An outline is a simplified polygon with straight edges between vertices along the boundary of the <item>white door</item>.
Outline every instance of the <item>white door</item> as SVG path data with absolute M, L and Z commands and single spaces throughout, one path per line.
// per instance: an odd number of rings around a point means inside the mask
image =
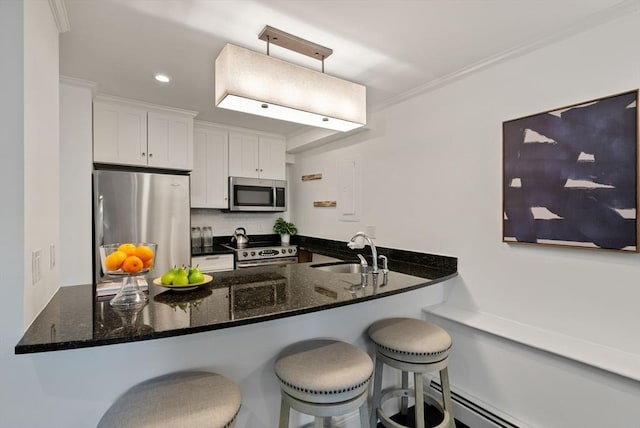
M 284 180 L 286 179 L 286 142 L 282 139 L 261 136 L 259 139 L 259 170 L 260 178 Z
M 168 113 L 148 112 L 148 165 L 153 167 L 177 169 L 182 170 L 191 170 L 193 166 L 193 118 Z
M 229 175 L 241 177 L 259 177 L 259 152 L 258 148 L 259 142 L 257 135 L 247 134 L 236 132 L 229 132 Z

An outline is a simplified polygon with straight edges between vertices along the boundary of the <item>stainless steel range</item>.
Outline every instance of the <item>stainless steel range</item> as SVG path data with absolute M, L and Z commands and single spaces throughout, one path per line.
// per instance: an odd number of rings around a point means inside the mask
M 251 242 L 239 248 L 231 244 L 223 244 L 224 247 L 234 250 L 235 256 L 236 268 L 238 269 L 250 267 L 272 265 L 281 265 L 294 263 L 298 263 L 298 249 L 296 245 L 283 246 L 278 243 L 268 242 Z

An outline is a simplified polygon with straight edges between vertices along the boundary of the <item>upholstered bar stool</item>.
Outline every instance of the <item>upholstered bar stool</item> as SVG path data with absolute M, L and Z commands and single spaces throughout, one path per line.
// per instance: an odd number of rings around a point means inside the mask
M 385 413 L 382 408 L 384 402 L 392 398 L 401 398 L 401 414 L 406 415 L 409 395 L 415 397 L 415 428 L 424 428 L 424 403 L 425 399 L 443 413 L 443 421 L 436 427 L 441 428 L 455 427 L 448 376 L 448 354 L 452 343 L 451 338 L 445 330 L 435 324 L 412 318 L 391 318 L 378 321 L 369 327 L 368 334 L 376 348 L 376 358 L 370 426 L 375 427 L 379 417 L 383 426 L 396 428 L 405 427 L 390 419 Z M 439 371 L 442 388 L 443 404 L 423 394 L 423 373 Z M 402 370 L 402 388 L 394 387 L 381 391 L 383 364 Z M 414 389 L 408 389 L 408 373 L 414 373 Z
M 367 401 L 369 384 L 373 370 L 372 360 L 364 351 L 348 343 L 327 339 L 317 339 L 296 343 L 284 349 L 278 357 L 275 366 L 275 373 L 281 384 L 281 404 L 279 428 L 288 428 L 291 408 L 315 417 L 315 427 L 330 426 L 331 416 L 344 415 L 359 409 L 362 428 L 368 428 L 369 417 Z
M 230 428 L 235 426 L 235 421 L 241 405 L 241 395 L 239 387 L 233 382 L 222 375 L 206 372 L 179 372 L 148 380 L 135 386 L 123 394 L 105 413 L 98 424 L 98 428 L 188 428 Z

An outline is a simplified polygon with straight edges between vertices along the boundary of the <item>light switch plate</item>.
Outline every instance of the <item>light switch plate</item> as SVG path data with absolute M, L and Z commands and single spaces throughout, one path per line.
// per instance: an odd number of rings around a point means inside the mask
M 55 266 L 56 262 L 55 245 L 54 243 L 50 244 L 50 253 L 49 251 L 50 257 L 50 270 L 53 270 Z
M 32 284 L 35 285 L 40 281 L 41 277 L 41 248 L 36 250 L 32 251 Z

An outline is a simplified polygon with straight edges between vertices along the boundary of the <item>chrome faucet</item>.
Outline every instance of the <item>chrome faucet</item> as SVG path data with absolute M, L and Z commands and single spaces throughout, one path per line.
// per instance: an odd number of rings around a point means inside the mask
M 373 242 L 366 234 L 362 232 L 358 232 L 352 237 L 350 241 L 347 245 L 350 249 L 363 249 L 365 246 L 365 240 L 371 248 L 373 261 L 372 270 L 373 275 L 378 275 L 378 266 L 377 262 L 378 258 L 376 248 Z
M 360 254 L 358 254 L 358 258 L 360 259 L 361 269 L 361 287 L 365 288 L 367 284 L 368 274 L 368 265 L 366 259 Z
M 386 285 L 388 282 L 388 275 L 389 271 L 388 266 L 388 259 L 385 255 L 380 255 L 379 257 L 382 261 L 383 285 Z

